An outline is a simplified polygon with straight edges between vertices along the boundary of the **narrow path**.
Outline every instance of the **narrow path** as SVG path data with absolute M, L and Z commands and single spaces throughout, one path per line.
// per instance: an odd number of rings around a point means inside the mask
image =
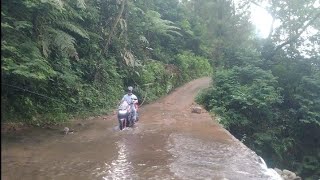
M 237 140 L 228 132 L 213 120 L 207 112 L 199 114 L 191 113 L 191 107 L 199 90 L 209 86 L 211 78 L 202 78 L 193 81 L 177 89 L 169 95 L 155 102 L 140 109 L 140 119 L 135 128 L 117 131 L 117 121 L 115 115 L 96 118 L 84 121 L 85 125 L 76 127 L 77 132 L 67 136 L 59 134 L 54 130 L 43 130 L 35 129 L 30 132 L 24 132 L 13 137 L 2 138 L 1 164 L 2 178 L 11 180 L 16 179 L 32 180 L 37 179 L 75 179 L 79 180 L 96 179 L 215 179 L 255 180 L 272 179 L 266 175 L 257 155 Z

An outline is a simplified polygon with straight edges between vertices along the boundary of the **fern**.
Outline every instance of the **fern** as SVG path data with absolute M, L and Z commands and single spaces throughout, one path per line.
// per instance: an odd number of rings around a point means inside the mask
M 50 47 L 49 49 L 50 45 L 50 42 L 51 40 L 49 35 L 47 34 L 45 35 L 43 35 L 41 36 L 42 50 L 43 55 L 47 58 L 51 52 Z
M 100 35 L 89 31 L 88 33 L 89 37 L 94 38 L 101 40 L 103 40 L 103 36 L 102 38 Z
M 59 27 L 63 30 L 67 30 L 76 34 L 83 38 L 88 39 L 89 39 L 89 36 L 85 30 L 80 27 L 70 23 L 71 22 L 59 22 L 57 23 L 58 27 Z
M 75 48 L 76 41 L 75 38 L 68 34 L 63 31 L 59 30 L 55 30 L 58 32 L 55 37 L 54 40 L 54 45 L 59 48 L 62 53 L 65 54 L 66 54 L 71 57 L 74 57 L 77 52 Z
M 15 28 L 6 22 L 1 22 L 1 29 L 10 29 L 11 30 Z
M 64 10 L 64 2 L 61 0 L 41 0 L 41 3 L 45 3 L 49 4 L 57 9 L 61 11 L 62 10 Z
M 60 51 L 61 54 L 66 55 L 70 57 L 76 57 L 77 59 L 77 52 L 75 47 L 76 43 L 76 39 L 72 36 L 65 32 L 61 30 L 56 29 L 49 27 L 45 27 L 46 30 L 41 37 L 42 46 L 42 50 L 45 57 L 48 57 L 50 53 L 51 52 L 49 47 L 56 48 Z
M 16 75 L 22 77 L 26 79 L 43 80 L 47 79 L 52 76 L 55 75 L 55 71 L 51 67 L 47 61 L 43 57 L 40 52 L 35 43 L 26 41 L 28 42 L 20 44 L 18 48 L 10 46 L 5 46 L 1 49 L 7 52 L 2 59 L 3 64 L 2 69 L 4 73 L 8 73 Z M 11 52 L 9 55 L 7 51 Z
M 64 5 L 64 7 L 66 10 L 65 14 L 68 15 L 69 18 L 72 19 L 78 19 L 82 21 L 84 21 L 84 20 L 81 14 L 79 14 L 79 12 L 83 12 L 84 11 L 80 11 L 76 9 L 75 9 L 67 3 Z M 82 9 L 84 8 L 79 8 Z
M 86 7 L 85 0 L 77 0 L 77 7 L 81 9 L 86 9 Z
M 177 27 L 176 27 L 172 21 L 161 19 L 161 15 L 158 12 L 149 10 L 146 14 L 145 14 L 148 21 L 147 24 L 146 28 L 150 31 L 160 34 L 171 36 L 170 33 L 180 36 L 182 36 L 182 34 L 177 31 L 181 29 Z
M 19 53 L 19 51 L 15 46 L 9 45 L 6 41 L 2 41 L 1 43 L 1 47 L 2 55 L 7 56 L 17 57 L 19 58 L 23 56 Z
M 19 30 L 22 29 L 28 29 L 28 30 L 32 29 L 33 26 L 31 22 L 25 21 L 15 21 L 14 23 L 15 29 Z
M 145 36 L 141 35 L 140 34 L 139 39 L 140 41 L 146 44 L 149 44 L 149 42 Z
M 143 10 L 134 4 L 134 2 L 130 1 L 128 1 L 129 10 L 130 9 L 134 11 L 134 12 L 138 12 L 144 15 L 145 15 L 145 14 L 144 10 Z

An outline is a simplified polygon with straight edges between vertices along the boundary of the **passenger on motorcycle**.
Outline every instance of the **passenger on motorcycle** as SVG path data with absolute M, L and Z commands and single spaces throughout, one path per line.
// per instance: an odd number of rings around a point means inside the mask
M 132 111 L 132 115 L 133 121 L 134 123 L 137 119 L 137 110 L 135 106 L 136 103 L 138 103 L 138 99 L 137 96 L 132 93 L 133 89 L 134 88 L 130 86 L 129 85 L 127 94 L 124 95 L 120 103 L 120 104 L 124 101 L 126 101 L 130 106 Z

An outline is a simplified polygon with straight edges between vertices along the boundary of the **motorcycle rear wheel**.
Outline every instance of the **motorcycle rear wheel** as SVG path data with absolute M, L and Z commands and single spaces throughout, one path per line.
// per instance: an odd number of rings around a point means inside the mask
M 124 121 L 119 120 L 119 129 L 122 130 L 126 127 L 127 127 L 127 122 L 126 124 L 127 120 L 122 120 Z

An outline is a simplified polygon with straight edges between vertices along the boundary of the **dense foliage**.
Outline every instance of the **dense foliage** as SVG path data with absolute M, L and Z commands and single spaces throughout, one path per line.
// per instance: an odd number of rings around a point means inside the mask
M 215 113 L 220 121 L 229 131 L 264 158 L 269 165 L 293 170 L 307 179 L 319 179 L 320 175 L 320 88 L 320 74 L 319 24 L 320 14 L 313 1 L 277 1 L 268 1 L 267 10 L 280 25 L 271 27 L 270 35 L 263 39 L 255 39 L 249 35 L 243 36 L 242 44 L 229 41 L 230 45 L 227 44 L 214 51 L 217 55 L 212 57 L 218 66 L 213 76 L 213 86 L 200 94 L 196 100 L 201 103 L 209 110 Z M 234 30 L 233 34 L 215 35 L 222 39 L 229 39 L 234 35 L 244 35 L 238 30 Z M 227 21 L 221 28 L 228 25 L 232 27 L 233 22 Z M 252 1 L 248 4 L 259 5 L 261 1 Z M 228 6 L 232 13 L 232 3 Z M 224 16 L 229 16 L 226 12 Z M 233 31 L 229 27 L 228 31 Z M 247 47 L 245 51 L 243 46 Z
M 22 121 L 29 124 L 58 123 L 68 118 L 69 115 L 103 113 L 113 109 L 123 94 L 126 86 L 133 85 L 141 101 L 149 102 L 167 93 L 177 86 L 192 79 L 209 74 L 212 70 L 207 59 L 198 53 L 197 55 L 186 51 L 194 51 L 185 45 L 193 36 L 184 38 L 182 34 L 193 33 L 193 29 L 189 27 L 185 31 L 181 24 L 185 21 L 182 16 L 169 19 L 167 10 L 161 10 L 156 2 L 142 0 L 138 1 L 120 0 L 93 1 L 75 0 L 7 0 L 2 2 L 1 16 L 2 20 L 1 24 L 2 34 L 1 45 L 2 91 L 1 95 L 2 103 L 2 122 L 15 121 Z M 177 8 L 178 4 L 176 1 L 166 1 L 168 8 L 179 13 L 184 13 Z
M 320 13 L 315 0 L 272 1 L 268 0 L 160 0 L 21 0 L 3 0 L 1 12 L 1 27 L 2 111 L 2 122 L 19 121 L 32 124 L 59 123 L 70 115 L 86 113 L 104 113 L 114 108 L 126 86 L 133 85 L 138 96 L 147 102 L 154 100 L 182 84 L 195 78 L 213 74 L 213 86 L 200 94 L 197 101 L 219 116 L 220 122 L 238 138 L 264 158 L 271 165 L 296 171 L 299 175 L 313 179 L 320 179 L 320 75 Z M 273 18 L 269 35 L 265 38 L 257 37 L 250 19 L 250 6 L 265 8 Z

